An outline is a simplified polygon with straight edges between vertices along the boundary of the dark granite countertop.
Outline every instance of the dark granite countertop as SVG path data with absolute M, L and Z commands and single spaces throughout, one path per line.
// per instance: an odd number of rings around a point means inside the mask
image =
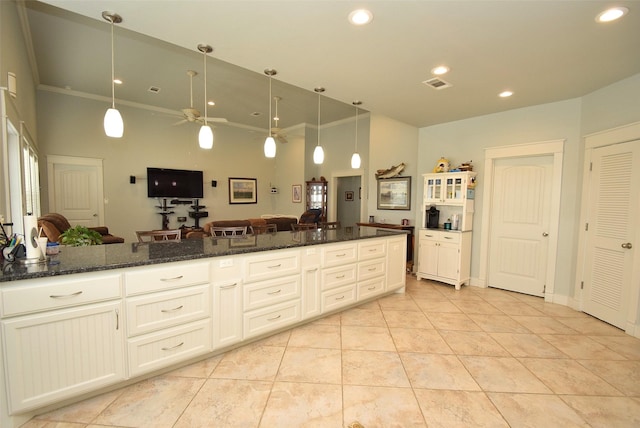
M 81 247 L 62 247 L 58 255 L 50 256 L 46 262 L 27 265 L 16 262 L 11 263 L 3 262 L 0 282 L 49 277 L 54 276 L 107 270 L 172 262 L 266 251 L 329 243 L 335 243 L 393 235 L 404 234 L 408 232 L 397 230 L 353 227 L 334 230 L 318 230 L 294 232 L 281 232 L 247 236 L 243 238 L 220 238 L 186 239 L 179 242 L 137 243 L 128 243 Z

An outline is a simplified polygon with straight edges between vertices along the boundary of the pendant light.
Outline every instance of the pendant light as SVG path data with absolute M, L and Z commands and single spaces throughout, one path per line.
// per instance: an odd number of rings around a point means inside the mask
M 204 122 L 200 129 L 198 138 L 199 142 L 199 146 L 203 149 L 212 149 L 214 137 L 213 134 L 212 129 L 207 122 L 208 113 L 207 92 L 207 54 L 213 51 L 213 49 L 210 45 L 198 44 L 197 49 L 203 53 L 204 61 L 204 99 L 205 109 Z
M 352 104 L 356 107 L 355 132 L 355 150 L 352 156 L 351 161 L 351 166 L 354 170 L 360 168 L 361 164 L 361 159 L 357 149 L 358 145 L 358 106 L 363 103 L 360 101 L 354 101 Z
M 124 126 L 122 117 L 119 111 L 115 107 L 115 90 L 114 53 L 114 25 L 122 22 L 122 17 L 115 13 L 103 11 L 102 16 L 104 19 L 111 23 L 111 76 L 112 98 L 112 104 L 105 114 L 103 123 L 105 132 L 108 137 L 116 138 L 120 138 L 123 136 Z
M 315 164 L 322 164 L 324 160 L 324 151 L 320 143 L 320 103 L 321 95 L 325 90 L 325 88 L 319 87 L 314 89 L 315 92 L 318 93 L 318 123 L 317 130 L 318 140 L 316 148 L 314 150 L 313 156 L 313 160 Z
M 271 108 L 272 104 L 272 76 L 276 75 L 277 71 L 273 69 L 265 69 L 264 72 L 269 78 L 269 116 L 268 131 L 268 135 L 264 143 L 264 153 L 265 157 L 270 158 L 274 158 L 276 155 L 276 148 L 277 150 L 275 139 L 273 138 L 272 131 L 271 123 L 272 117 L 272 112 Z

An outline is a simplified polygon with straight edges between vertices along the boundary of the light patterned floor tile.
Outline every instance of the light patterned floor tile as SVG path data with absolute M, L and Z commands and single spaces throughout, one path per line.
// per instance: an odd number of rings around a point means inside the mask
M 513 427 L 532 427 L 530 428 L 545 427 L 582 428 L 588 425 L 586 421 L 573 409 L 564 402 L 558 396 L 543 394 L 524 394 L 502 393 L 487 393 L 490 399 L 509 423 Z
M 495 340 L 514 357 L 527 357 L 550 358 L 566 358 L 566 355 L 546 341 L 534 334 L 495 333 L 490 333 L 491 337 Z
M 454 353 L 436 330 L 428 329 L 400 328 L 391 328 L 390 330 L 398 352 L 436 353 L 441 354 L 451 354 Z
M 422 312 L 410 311 L 384 310 L 383 315 L 386 322 L 389 327 L 404 327 L 409 326 L 413 328 L 428 329 L 432 329 L 434 328 L 432 324 Z
M 509 356 L 509 353 L 487 333 L 483 332 L 455 331 L 439 331 L 445 341 L 457 355 L 466 355 L 503 356 Z
M 563 400 L 576 410 L 589 424 L 592 428 L 636 428 L 640 426 L 640 400 L 628 398 L 600 397 L 570 396 L 561 396 Z
M 278 381 L 299 382 L 326 383 L 341 384 L 341 379 L 342 368 L 341 359 L 341 350 L 335 349 L 301 348 L 288 347 L 285 352 L 276 378 Z
M 624 360 L 625 357 L 609 349 L 588 337 L 583 335 L 541 335 L 539 336 L 564 353 L 572 358 L 579 359 Z
M 375 387 L 367 386 L 354 386 L 344 385 L 343 389 L 344 411 L 344 427 L 357 420 L 365 427 L 426 427 L 423 417 L 413 391 L 408 388 Z
M 471 320 L 468 315 L 461 313 L 452 313 L 428 312 L 426 314 L 429 320 L 437 330 L 443 330 L 473 331 L 482 331 L 480 327 Z
M 345 350 L 342 353 L 342 362 L 343 384 L 350 385 L 384 386 L 397 387 L 410 387 L 409 381 L 406 374 L 400 358 L 396 352 L 359 351 Z
M 209 427 L 214 426 L 218 428 L 248 426 L 257 426 L 261 417 L 272 387 L 272 382 L 226 379 L 208 379 L 176 423 L 175 428 L 184 428 Z
M 342 349 L 382 351 L 395 351 L 395 347 L 389 331 L 386 327 L 345 326 L 342 326 Z
M 307 347 L 318 348 L 341 349 L 341 329 L 339 325 L 325 324 L 321 324 L 314 322 L 300 327 L 293 330 L 288 345 L 294 347 Z
M 156 428 L 172 427 L 177 420 L 204 383 L 205 379 L 166 376 L 162 376 L 140 382 L 124 389 L 121 395 L 104 410 L 92 423 L 102 425 L 110 425 L 130 427 L 145 427 L 152 426 Z
M 214 378 L 245 379 L 248 380 L 274 380 L 286 347 L 266 346 L 248 346 L 241 347 L 227 353 L 210 376 Z
M 476 381 L 484 391 L 499 392 L 526 393 L 547 394 L 553 392 L 537 378 L 524 366 L 515 358 L 508 357 L 460 356 L 461 361 Z
M 429 389 L 478 391 L 481 389 L 456 355 L 423 354 L 409 353 L 401 353 L 400 355 L 411 384 L 412 388 Z
M 525 333 L 531 332 L 525 327 L 521 325 L 510 316 L 497 314 L 470 314 L 467 315 L 484 331 L 489 332 Z
M 279 427 L 342 427 L 342 393 L 340 385 L 294 383 L 276 382 L 274 385 L 259 426 L 264 428 Z M 236 427 L 250 425 L 235 425 Z
M 353 309 L 342 313 L 341 320 L 342 327 L 343 326 L 349 325 L 356 326 L 387 327 L 381 310 Z
M 123 393 L 124 389 L 119 389 L 114 391 L 102 394 L 75 404 L 63 407 L 56 410 L 39 415 L 35 418 L 52 421 L 64 421 L 84 423 L 90 423 L 105 409 Z
M 440 391 L 416 389 L 415 393 L 429 428 L 474 427 L 499 428 L 505 428 L 509 426 L 483 392 L 455 391 Z
M 578 360 L 578 362 L 593 373 L 602 378 L 618 390 L 629 396 L 640 397 L 640 361 L 609 361 L 587 360 Z

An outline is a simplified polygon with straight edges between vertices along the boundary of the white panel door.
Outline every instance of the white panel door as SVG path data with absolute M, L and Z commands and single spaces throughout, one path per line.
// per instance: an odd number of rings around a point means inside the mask
M 49 212 L 56 212 L 65 216 L 69 221 L 71 225 L 96 226 L 103 224 L 102 215 L 103 211 L 102 188 L 103 179 L 102 174 L 102 161 L 95 159 L 74 158 L 66 157 L 48 157 L 49 181 Z
M 548 236 L 550 213 L 551 189 L 553 173 L 553 156 L 536 156 L 530 157 L 496 160 L 494 171 L 494 186 L 492 194 L 491 226 L 488 279 L 489 286 L 537 296 L 544 296 L 547 267 Z
M 621 328 L 625 328 L 632 288 L 640 287 L 639 283 L 633 284 L 632 276 L 634 265 L 640 263 L 637 247 L 638 243 L 633 240 L 639 235 L 638 220 L 640 213 L 640 139 L 636 141 L 592 149 L 592 166 L 587 238 L 585 257 L 584 296 L 584 311 L 594 316 Z

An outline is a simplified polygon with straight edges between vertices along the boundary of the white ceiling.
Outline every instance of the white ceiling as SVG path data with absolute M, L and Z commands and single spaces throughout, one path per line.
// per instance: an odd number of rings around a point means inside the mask
M 314 124 L 318 100 L 313 87 L 326 87 L 322 123 L 354 114 L 353 100 L 362 100 L 364 109 L 418 127 L 422 127 L 512 109 L 578 97 L 640 72 L 640 1 L 453 1 L 342 1 L 94 0 L 45 0 L 49 4 L 87 17 L 68 17 L 43 4 L 26 3 L 41 84 L 109 97 L 110 25 L 100 17 L 103 10 L 118 12 L 124 19 L 116 28 L 116 74 L 126 82 L 115 90 L 117 99 L 176 110 L 189 105 L 187 68 L 202 71 L 202 56 L 195 48 L 203 42 L 215 47 L 208 63 L 209 94 L 218 104 L 209 111 L 209 116 L 224 116 L 233 122 L 259 127 L 266 118 L 249 116 L 252 111 L 266 112 L 268 81 L 262 70 L 275 67 L 274 94 L 284 97 L 279 109 L 283 127 L 294 125 L 302 118 Z M 617 23 L 596 24 L 595 15 L 613 4 L 627 6 L 631 12 Z M 449 66 L 452 72 L 442 77 L 454 86 L 437 91 L 421 83 L 432 77 L 430 70 L 441 63 Z M 350 10 L 364 6 L 375 14 L 372 24 L 356 28 L 346 21 Z M 202 110 L 202 81 L 195 78 L 196 106 Z M 503 100 L 496 95 L 507 88 L 515 92 L 513 97 Z M 145 92 L 152 84 L 163 88 L 158 96 Z M 150 40 L 144 34 L 168 43 Z M 347 104 L 332 103 L 330 98 Z

